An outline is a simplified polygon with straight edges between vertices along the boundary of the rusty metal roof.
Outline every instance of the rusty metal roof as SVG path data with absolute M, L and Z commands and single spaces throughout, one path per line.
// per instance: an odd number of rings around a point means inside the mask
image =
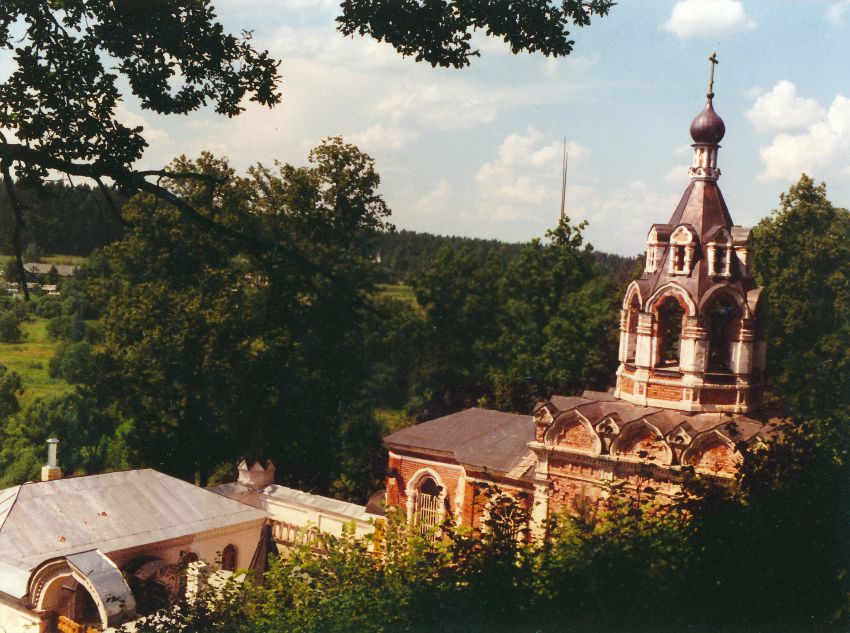
M 534 424 L 531 416 L 501 412 L 479 408 L 471 408 L 456 413 L 409 427 L 386 437 L 384 441 L 390 448 L 409 449 L 419 449 L 432 453 L 436 452 L 452 458 L 459 463 L 507 473 L 518 464 L 527 453 L 527 444 L 534 439 Z

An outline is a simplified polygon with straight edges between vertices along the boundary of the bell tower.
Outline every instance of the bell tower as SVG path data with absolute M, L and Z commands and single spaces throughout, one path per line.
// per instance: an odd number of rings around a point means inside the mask
M 719 144 L 725 134 L 725 124 L 713 107 L 714 66 L 718 63 L 715 54 L 711 55 L 711 77 L 705 107 L 690 124 L 694 160 L 688 172 L 691 180 L 669 222 L 650 226 L 646 248 L 646 267 L 640 278 L 629 284 L 622 307 L 616 397 L 634 404 L 696 412 L 724 411 L 742 413 L 760 408 L 766 347 L 759 324 L 761 288 L 756 287 L 749 267 L 750 229 L 734 225 L 717 183 L 721 174 L 718 164 Z

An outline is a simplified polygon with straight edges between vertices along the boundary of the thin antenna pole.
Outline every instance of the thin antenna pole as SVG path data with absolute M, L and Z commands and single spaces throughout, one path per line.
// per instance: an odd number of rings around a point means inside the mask
M 562 191 L 560 213 L 560 219 L 562 223 L 565 218 L 566 185 L 567 184 L 568 156 L 566 138 L 564 138 L 563 155 L 562 178 Z

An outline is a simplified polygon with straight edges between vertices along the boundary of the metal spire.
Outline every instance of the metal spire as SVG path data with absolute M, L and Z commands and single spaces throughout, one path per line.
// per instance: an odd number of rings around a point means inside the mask
M 563 222 L 565 218 L 565 201 L 568 165 L 568 155 L 566 139 L 564 136 L 563 145 L 563 155 L 562 178 L 562 191 L 560 213 L 560 221 Z

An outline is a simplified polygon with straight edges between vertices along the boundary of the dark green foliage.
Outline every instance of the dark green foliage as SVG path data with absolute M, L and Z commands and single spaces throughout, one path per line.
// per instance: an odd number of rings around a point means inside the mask
M 20 377 L 16 372 L 9 372 L 5 365 L 0 365 L 0 421 L 16 413 L 21 409 L 17 398 L 22 391 L 22 385 Z
M 280 251 L 258 255 L 236 240 L 223 240 L 198 229 L 172 208 L 160 206 L 152 197 L 134 199 L 123 211 L 130 225 L 122 240 L 105 249 L 106 259 L 82 271 L 89 291 L 80 304 L 105 307 L 102 323 L 108 349 L 102 354 L 103 368 L 85 390 L 133 424 L 130 436 L 135 461 L 188 479 L 204 481 L 216 467 L 245 455 L 264 455 L 288 465 L 282 475 L 307 487 L 361 498 L 371 492 L 382 465 L 376 458 L 380 441 L 363 384 L 368 373 L 364 331 L 374 325 L 370 300 L 374 290 L 373 234 L 385 229 L 386 207 L 376 191 L 379 181 L 370 158 L 338 139 L 330 139 L 311 152 L 311 167 L 278 166 L 277 171 L 256 167 L 248 178 L 237 178 L 225 163 L 206 155 L 194 163 L 183 159 L 175 167 L 229 178 L 213 192 L 214 210 L 203 207 L 210 195 L 206 184 L 176 180 L 172 185 L 178 194 L 228 225 L 239 225 L 243 232 L 288 245 Z
M 210 103 L 217 112 L 232 116 L 243 110 L 242 98 L 269 105 L 277 102 L 277 62 L 251 47 L 249 34 L 239 38 L 224 33 L 207 1 L 144 3 L 82 0 L 60 3 L 37 1 L 3 3 L 0 13 L 0 49 L 14 50 L 14 66 L 8 80 L 0 86 L 0 128 L 12 129 L 24 145 L 57 161 L 86 161 L 98 165 L 101 175 L 110 175 L 110 170 L 125 168 L 139 158 L 146 144 L 139 128 L 128 128 L 115 119 L 115 109 L 120 97 L 118 74 L 126 78 L 131 90 L 144 107 L 160 113 L 186 114 Z M 41 180 L 46 173 L 42 164 L 31 162 L 18 166 L 18 173 L 27 180 Z M 13 40 L 9 29 L 13 23 L 26 25 L 24 35 Z M 111 60 L 111 70 L 103 64 L 107 56 Z M 179 78 L 175 88 L 169 82 Z
M 60 299 L 58 296 L 44 295 L 33 301 L 35 316 L 51 319 L 62 315 L 62 304 Z
M 120 437 L 116 439 L 117 428 L 114 419 L 98 409 L 93 401 L 79 394 L 70 394 L 65 396 L 38 399 L 17 415 L 0 421 L 0 436 L 3 440 L 0 446 L 0 487 L 36 478 L 39 468 L 46 462 L 46 439 L 53 437 L 60 439 L 60 461 L 65 474 L 101 472 L 108 468 L 126 467 L 122 454 Z
M 20 326 L 22 318 L 12 310 L 0 311 L 0 342 L 9 343 L 16 343 L 21 341 L 22 337 L 22 332 Z
M 804 174 L 798 183 L 780 196 L 780 208 L 759 223 L 754 232 L 755 243 L 753 265 L 766 294 L 768 313 L 767 341 L 769 378 L 784 403 L 803 418 L 824 418 L 838 414 L 846 417 L 850 409 L 850 264 L 850 213 L 845 209 L 837 208 L 827 199 L 825 184 L 816 185 L 812 179 Z
M 574 43 L 567 28 L 588 26 L 594 15 L 605 16 L 615 3 L 609 0 L 564 0 L 557 2 L 542 0 L 521 3 L 499 2 L 471 2 L 463 0 L 447 0 L 420 2 L 409 0 L 344 0 L 341 5 L 342 14 L 337 20 L 339 29 L 344 35 L 361 34 L 388 42 L 403 56 L 414 56 L 417 61 L 425 61 L 434 66 L 465 67 L 480 53 L 471 46 L 472 32 L 479 30 L 505 41 L 513 53 L 539 51 L 548 56 L 566 56 L 572 52 Z
M 482 264 L 491 256 L 497 259 L 505 267 L 522 250 L 522 244 L 464 237 L 436 235 L 405 230 L 382 233 L 375 241 L 376 255 L 380 257 L 379 268 L 385 280 L 397 282 L 408 282 L 425 271 L 444 247 L 448 247 L 453 250 L 463 250 L 474 254 L 475 258 Z
M 86 383 L 90 384 L 96 380 L 97 376 L 93 374 L 95 367 L 94 352 L 89 342 L 85 341 L 71 342 L 59 345 L 49 363 L 49 375 L 53 378 L 60 378 L 71 384 Z
M 93 250 L 115 241 L 121 236 L 122 230 L 120 219 L 111 210 L 101 193 L 86 185 L 71 186 L 61 183 L 50 183 L 28 188 L 20 187 L 17 191 L 23 206 L 21 240 L 36 248 L 37 253 L 31 253 L 28 246 L 24 255 L 25 262 L 38 261 L 41 253 L 58 253 L 78 255 L 87 255 Z M 12 241 L 12 215 L 6 196 L 0 196 L 0 253 L 12 253 L 14 248 Z M 126 199 L 119 191 L 111 191 L 111 195 L 116 205 L 123 205 Z
M 47 326 L 47 333 L 50 338 L 56 340 L 68 340 L 73 342 L 77 342 L 81 341 L 87 337 L 87 325 L 80 312 L 75 312 L 70 315 L 62 315 L 49 319 Z
M 411 281 L 424 315 L 418 366 L 411 389 L 410 409 L 420 418 L 433 417 L 478 404 L 506 410 L 529 411 L 534 402 L 558 394 L 572 394 L 588 388 L 608 388 L 616 366 L 617 320 L 621 289 L 610 277 L 606 262 L 596 257 L 590 246 L 584 246 L 581 232 L 585 225 L 571 226 L 568 220 L 547 234 L 547 241 L 532 240 L 506 266 L 499 253 L 492 250 L 483 263 L 471 248 L 456 249 L 447 243 L 428 267 Z
M 490 260 L 496 261 L 500 267 L 505 268 L 521 253 L 526 244 L 519 243 L 509 243 L 493 240 L 466 237 L 437 235 L 406 230 L 387 232 L 380 234 L 375 241 L 376 258 L 379 256 L 379 268 L 382 280 L 392 282 L 410 283 L 415 277 L 422 274 L 430 266 L 441 249 L 447 246 L 454 250 L 464 250 L 474 255 L 481 265 Z M 617 283 L 627 283 L 641 273 L 635 271 L 635 258 L 591 251 L 589 255 L 593 260 L 594 269 L 599 275 L 612 277 Z

